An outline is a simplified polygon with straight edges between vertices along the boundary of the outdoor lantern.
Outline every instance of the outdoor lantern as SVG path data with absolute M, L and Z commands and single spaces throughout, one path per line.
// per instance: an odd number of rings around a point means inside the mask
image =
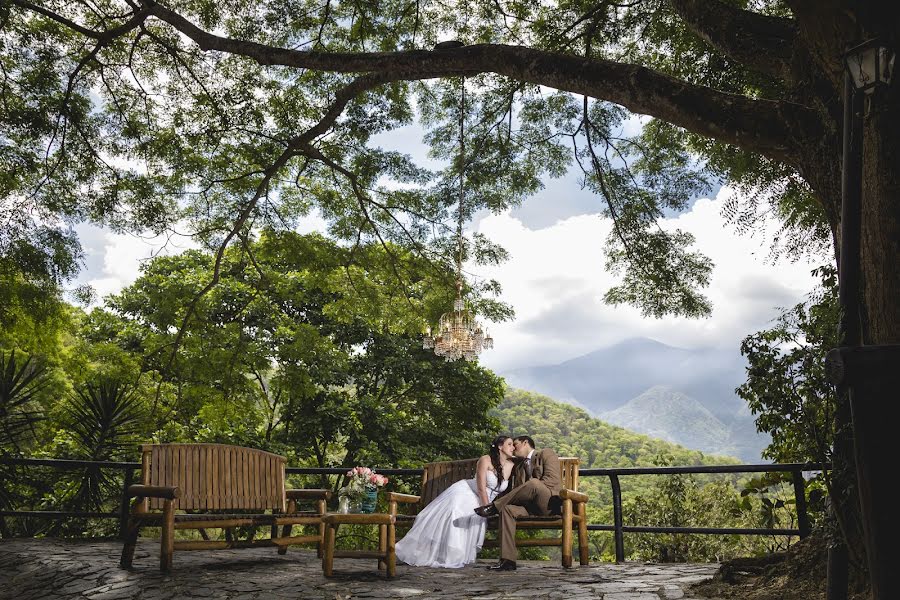
M 845 64 L 850 74 L 857 91 L 871 93 L 879 84 L 886 85 L 890 83 L 895 60 L 895 52 L 876 38 L 867 41 L 848 50 L 844 55 Z

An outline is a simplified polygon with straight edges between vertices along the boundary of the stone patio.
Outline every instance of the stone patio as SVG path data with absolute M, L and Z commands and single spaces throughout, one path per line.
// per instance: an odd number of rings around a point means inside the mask
M 398 564 L 396 578 L 389 580 L 377 572 L 375 560 L 335 559 L 335 577 L 327 579 L 322 575 L 321 563 L 313 550 L 295 549 L 280 557 L 273 548 L 175 552 L 173 573 L 163 576 L 158 570 L 158 544 L 149 539 L 139 541 L 132 571 L 117 567 L 122 544 L 116 541 L 73 541 L 54 539 L 0 539 L 0 600 L 46 600 L 88 598 L 93 600 L 210 598 L 233 600 L 267 599 L 316 600 L 471 598 L 493 599 L 520 598 L 631 600 L 693 600 L 687 586 L 713 576 L 717 564 L 596 563 L 567 570 L 550 561 L 520 561 L 517 572 L 494 573 L 483 568 L 495 561 L 486 559 L 466 568 L 453 570 L 421 568 Z

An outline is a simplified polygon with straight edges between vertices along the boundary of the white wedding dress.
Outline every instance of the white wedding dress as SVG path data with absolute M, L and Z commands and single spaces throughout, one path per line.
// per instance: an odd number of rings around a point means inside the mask
M 457 481 L 426 506 L 416 517 L 414 524 L 403 538 L 395 543 L 396 557 L 408 565 L 434 567 L 459 568 L 474 561 L 484 542 L 487 520 L 473 512 L 481 504 L 475 479 Z M 497 489 L 497 477 L 493 471 L 487 471 L 487 483 L 489 502 L 508 487 L 508 479 Z

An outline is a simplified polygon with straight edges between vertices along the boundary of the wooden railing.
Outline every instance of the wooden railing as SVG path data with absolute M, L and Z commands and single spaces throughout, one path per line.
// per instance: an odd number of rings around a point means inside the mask
M 728 534 L 792 536 L 805 537 L 810 530 L 806 501 L 804 472 L 819 471 L 830 468 L 827 464 L 812 463 L 646 467 L 624 468 L 581 468 L 578 477 L 608 477 L 612 488 L 613 524 L 588 524 L 589 530 L 614 532 L 616 562 L 624 561 L 624 533 Z M 623 520 L 620 477 L 650 475 L 752 473 L 769 473 L 788 472 L 792 474 L 798 528 L 715 528 L 693 527 L 636 526 L 624 525 Z M 123 488 L 117 512 L 102 512 L 11 510 L 0 511 L 0 517 L 40 517 L 59 520 L 73 518 L 100 518 L 119 519 L 120 533 L 124 531 L 128 515 L 128 500 L 125 490 L 133 483 L 141 465 L 136 462 L 114 462 L 0 457 L 0 464 L 73 470 L 91 467 L 124 471 Z M 310 467 L 287 467 L 287 475 L 344 475 L 347 467 L 314 468 Z M 422 469 L 396 469 L 375 467 L 376 472 L 389 476 L 419 478 Z

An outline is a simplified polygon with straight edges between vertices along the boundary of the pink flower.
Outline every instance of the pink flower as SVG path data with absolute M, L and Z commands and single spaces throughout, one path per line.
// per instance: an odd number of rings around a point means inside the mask
M 356 466 L 348 471 L 346 475 L 349 480 L 347 484 L 347 489 L 361 489 L 370 486 L 380 487 L 385 485 L 389 480 L 387 477 L 376 473 L 371 468 L 362 466 Z

